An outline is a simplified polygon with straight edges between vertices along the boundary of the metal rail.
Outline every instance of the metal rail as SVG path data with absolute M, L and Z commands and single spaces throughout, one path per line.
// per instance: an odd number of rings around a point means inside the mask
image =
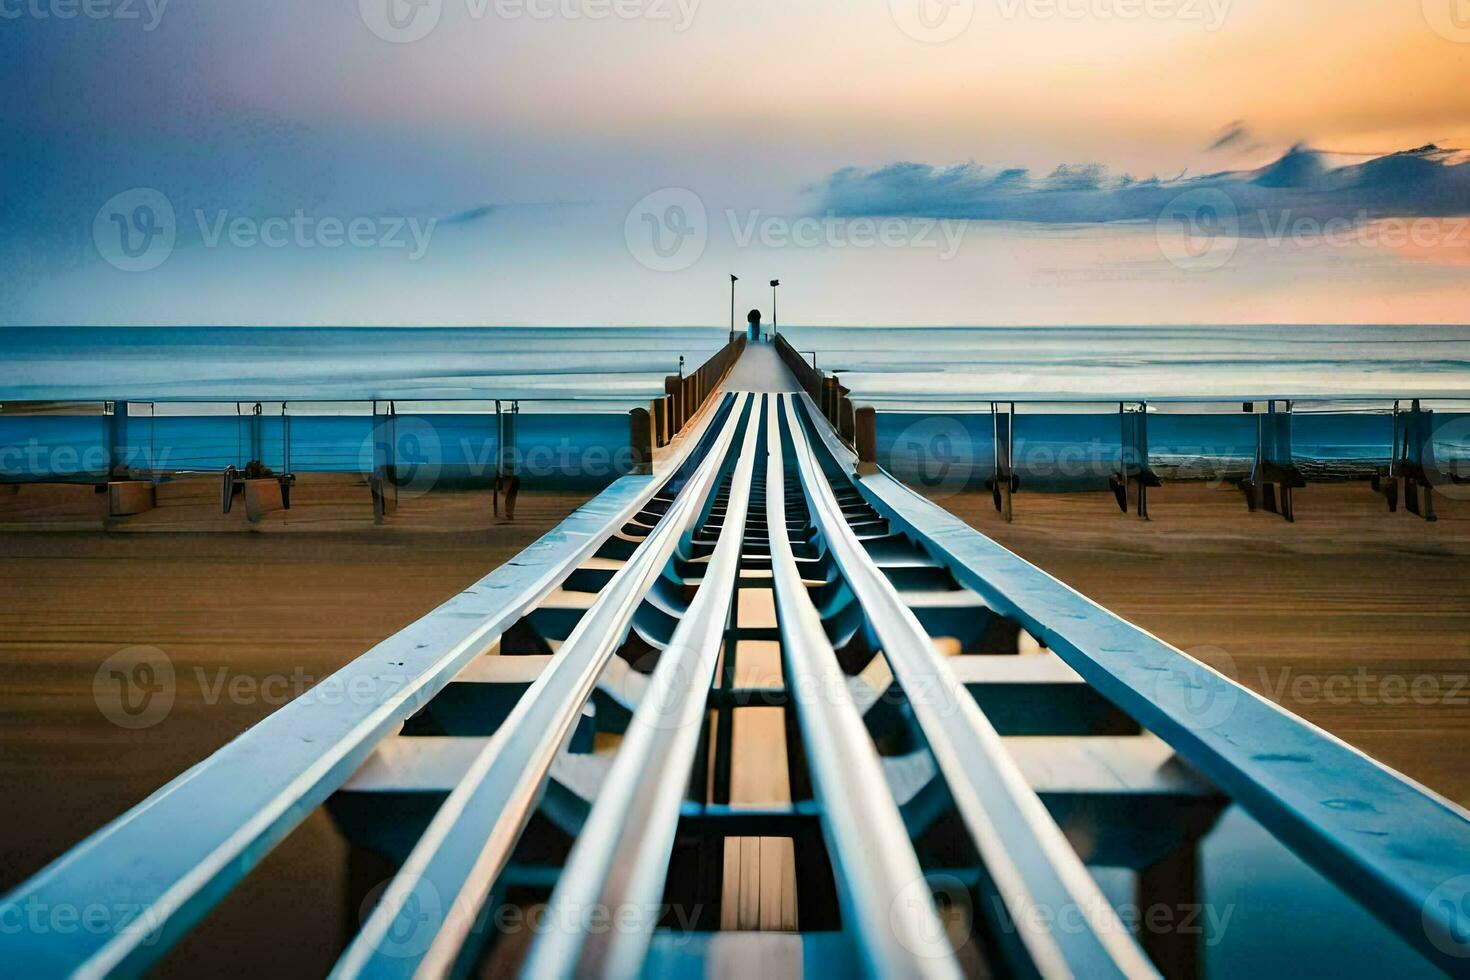
M 333 973 L 338 977 L 440 975 L 454 972 L 459 957 L 476 955 L 474 926 L 542 794 L 552 763 L 568 738 L 601 673 L 627 633 L 634 614 L 699 512 L 724 462 L 726 450 L 742 420 L 748 396 L 736 396 L 715 441 L 699 468 L 658 524 L 614 577 L 472 764 L 438 812 Z M 416 937 L 411 947 L 391 940 L 393 933 Z M 692 605 L 682 621 L 688 624 L 696 611 Z M 647 697 L 634 720 L 647 710 Z
M 768 405 L 767 512 L 773 580 L 784 655 L 792 688 L 797 692 L 797 713 L 811 767 L 829 851 L 838 870 L 838 888 L 853 940 L 862 953 L 862 962 L 869 977 L 954 977 L 962 974 L 932 901 L 900 813 L 889 794 L 880 759 L 864 725 L 834 651 L 796 563 L 787 528 L 784 443 L 779 402 L 774 396 Z
M 1470 812 L 1126 621 L 996 543 L 883 472 L 852 481 L 859 491 L 996 611 L 1016 621 L 1062 659 L 1097 692 L 1167 744 L 1287 846 L 1382 920 L 1428 959 L 1454 974 L 1466 960 L 1446 950 L 1470 948 L 1447 937 L 1463 936 L 1470 900 L 1465 855 L 1470 853 Z M 812 427 L 828 450 L 847 469 L 855 468 L 856 458 L 822 427 Z M 1445 889 L 1457 882 L 1460 890 L 1447 899 Z
M 659 661 L 645 695 L 634 714 L 605 785 L 562 872 L 547 914 L 552 926 L 532 949 L 522 972 L 533 977 L 595 976 L 637 977 L 655 925 L 682 802 L 698 746 L 708 697 L 724 642 L 742 554 L 756 451 L 762 434 L 761 401 L 765 396 L 756 395 L 747 422 L 720 534 L 699 589 Z M 593 929 L 594 916 L 611 917 L 621 924 L 617 929 Z
M 1001 941 L 1013 939 L 1007 954 L 1017 971 L 1044 976 L 1148 976 L 1156 973 L 1003 747 L 1001 739 L 973 699 L 966 695 L 914 614 L 868 556 L 845 519 L 791 400 L 785 407 L 795 455 L 815 521 L 842 574 L 876 634 L 879 645 L 912 710 L 980 855 L 992 887 L 1014 923 L 1014 930 L 996 930 Z M 1043 908 L 1051 917 L 1067 915 L 1080 926 L 1075 929 L 1049 929 L 1032 911 Z

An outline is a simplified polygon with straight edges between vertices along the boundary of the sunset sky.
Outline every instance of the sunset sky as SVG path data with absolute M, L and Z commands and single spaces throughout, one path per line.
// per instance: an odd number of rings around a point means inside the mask
M 1051 220 L 968 220 L 926 233 L 921 219 L 948 211 L 939 186 L 915 215 L 886 203 L 875 215 L 899 222 L 865 246 L 862 214 L 796 227 L 831 210 L 830 176 L 851 166 L 866 174 L 899 162 L 1052 173 L 1176 178 L 1265 166 L 1302 143 L 1331 168 L 1430 143 L 1449 149 L 1470 146 L 1470 12 L 1462 0 L 768 0 L 400 0 L 97 3 L 107 17 L 63 17 L 57 0 L 0 0 L 0 114 L 6 138 L 0 160 L 0 323 L 719 323 L 727 313 L 729 271 L 750 283 L 784 279 L 783 320 L 812 323 L 1454 322 L 1470 320 L 1470 234 L 1457 218 L 1470 210 L 1457 185 L 1413 215 L 1435 223 L 1375 234 L 1396 216 L 1342 199 L 1356 230 L 1339 236 L 1242 234 L 1218 268 L 1179 263 L 1157 220 L 1098 221 L 1069 212 Z M 116 260 L 106 236 L 158 228 L 135 224 L 140 191 L 157 193 L 172 211 L 171 244 L 151 269 Z M 638 237 L 694 233 L 699 254 L 652 258 Z M 352 221 L 362 222 L 356 243 L 332 243 Z M 1272 212 L 1273 220 L 1303 207 L 1300 195 Z

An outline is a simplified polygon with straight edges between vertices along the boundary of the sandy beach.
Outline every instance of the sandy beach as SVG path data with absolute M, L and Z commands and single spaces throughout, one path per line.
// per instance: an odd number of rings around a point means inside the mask
M 366 487 L 346 478 L 305 479 L 292 509 L 250 527 L 240 512 L 220 516 L 214 480 L 181 481 L 161 488 L 157 510 L 103 526 L 100 499 L 88 488 L 29 488 L 0 496 L 0 572 L 8 586 L 0 617 L 0 778 L 8 788 L 0 886 L 7 889 L 305 688 L 506 560 L 579 504 L 575 496 L 526 492 L 513 525 L 492 518 L 488 492 L 437 493 L 406 500 L 396 518 L 374 527 Z M 1452 799 L 1470 804 L 1470 690 L 1470 504 L 1442 499 L 1438 524 L 1387 511 L 1364 484 L 1311 487 L 1299 495 L 1297 524 L 1247 511 L 1237 492 L 1174 484 L 1154 494 L 1150 523 L 1121 515 L 1107 495 L 1018 495 L 1013 525 L 1002 523 L 985 494 L 935 498 L 973 525 L 1098 601 Z M 161 966 L 164 975 L 209 973 L 212 967 L 298 977 L 324 974 L 356 918 L 343 905 L 345 845 L 320 811 L 281 845 Z M 103 717 L 93 696 L 93 677 L 104 658 L 134 644 L 164 650 L 177 672 L 177 699 L 165 720 L 142 730 L 124 730 Z

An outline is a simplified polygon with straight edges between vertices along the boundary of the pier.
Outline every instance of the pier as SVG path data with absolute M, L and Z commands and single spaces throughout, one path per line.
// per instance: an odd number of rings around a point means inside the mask
M 323 681 L 93 835 L 1 901 L 0 905 L 133 909 L 121 929 L 0 933 L 0 958 L 16 975 L 138 973 L 156 963 L 309 814 L 323 807 L 350 843 L 357 881 L 387 881 L 337 965 L 338 977 L 440 976 L 486 969 L 538 977 L 730 974 L 916 976 L 1195 976 L 1202 970 L 1198 935 L 1129 928 L 1096 880 L 1099 869 L 1127 870 L 1138 906 L 1198 904 L 1198 843 L 1232 804 L 1446 973 L 1465 964 L 1469 814 L 1088 600 L 908 489 L 880 465 L 875 421 L 834 377 L 811 368 L 780 340 L 733 345 L 728 358 L 667 387 L 663 401 L 629 416 L 636 465 L 519 557 Z M 1154 486 L 1145 416 L 1122 406 L 1122 503 Z M 1276 481 L 1291 457 L 1264 415 L 1261 483 Z M 991 474 L 1006 509 L 1017 486 L 1009 447 Z M 953 901 L 971 910 L 974 928 L 956 937 L 945 928 Z M 505 909 L 541 908 L 537 929 L 511 927 Z M 1406 482 L 1427 464 L 1399 453 Z M 1011 409 L 993 436 L 1010 447 Z

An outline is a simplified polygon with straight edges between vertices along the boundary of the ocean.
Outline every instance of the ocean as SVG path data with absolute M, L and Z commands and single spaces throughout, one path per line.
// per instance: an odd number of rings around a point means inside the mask
M 879 409 L 880 460 L 904 478 L 982 486 L 993 462 L 990 403 L 1016 402 L 1016 453 L 1020 475 L 1031 489 L 1103 489 L 1120 456 L 1118 401 L 1148 400 L 1151 460 L 1165 477 L 1227 478 L 1250 467 L 1257 425 L 1241 403 L 1292 398 L 1294 451 L 1309 479 L 1364 476 L 1388 460 L 1393 437 L 1392 402 L 1419 398 L 1436 411 L 1435 449 L 1440 465 L 1465 473 L 1470 455 L 1470 326 L 1271 326 L 1005 327 L 781 327 L 786 338 L 850 388 L 855 402 Z M 493 402 L 518 403 L 522 434 L 559 461 L 545 468 L 557 485 L 597 486 L 619 471 L 603 462 L 591 478 L 587 461 L 625 444 L 622 414 L 664 393 L 664 378 L 702 363 L 728 339 L 721 327 L 241 328 L 34 328 L 0 328 L 0 401 L 130 401 L 127 456 L 136 469 L 216 471 L 249 458 L 246 418 L 259 401 L 265 418 L 256 446 L 266 464 L 299 470 L 360 471 L 372 468 L 371 403 L 393 401 L 418 455 L 439 474 L 483 475 L 494 452 Z M 10 479 L 98 478 L 106 460 L 75 461 L 100 443 L 102 420 L 0 418 L 0 476 Z M 291 415 L 291 453 L 284 451 L 285 415 Z
M 0 328 L 0 400 L 208 400 L 471 399 L 569 400 L 623 410 L 662 393 L 662 377 L 707 359 L 727 338 L 726 327 L 240 328 L 108 328 Z M 1470 326 L 1249 326 L 924 328 L 920 327 L 781 327 L 796 348 L 816 352 L 819 368 L 837 370 L 858 399 L 883 409 L 974 404 L 990 400 L 1061 401 L 1136 399 L 1182 402 L 1206 399 L 1286 398 L 1377 399 L 1443 397 L 1470 401 Z

